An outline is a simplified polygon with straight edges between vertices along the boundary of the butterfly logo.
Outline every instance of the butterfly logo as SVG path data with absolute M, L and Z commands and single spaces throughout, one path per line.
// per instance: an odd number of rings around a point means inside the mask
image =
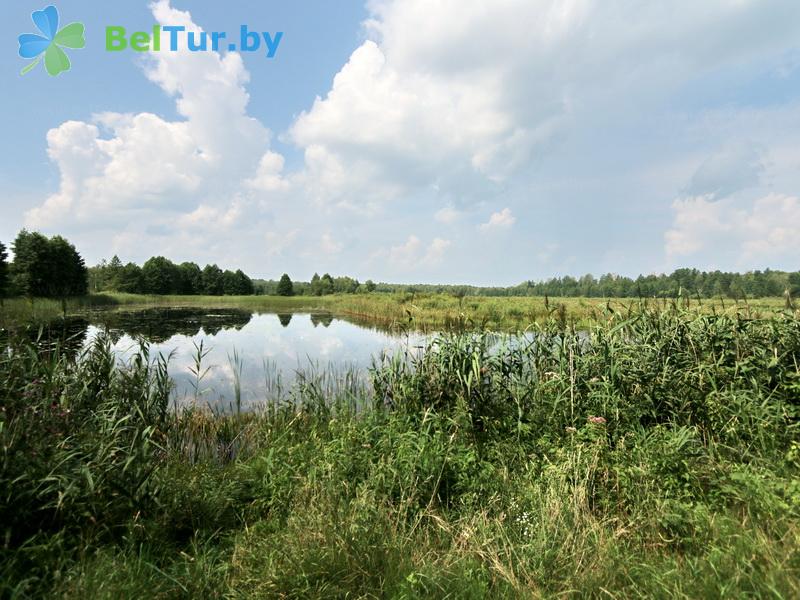
M 69 58 L 62 48 L 81 49 L 85 47 L 85 29 L 83 24 L 78 22 L 71 23 L 59 30 L 59 15 L 56 7 L 51 5 L 41 10 L 32 12 L 32 20 L 42 35 L 27 33 L 19 36 L 19 55 L 26 59 L 35 59 L 21 70 L 21 75 L 25 75 L 38 65 L 44 55 L 45 69 L 50 76 L 56 76 L 70 69 L 71 65 Z

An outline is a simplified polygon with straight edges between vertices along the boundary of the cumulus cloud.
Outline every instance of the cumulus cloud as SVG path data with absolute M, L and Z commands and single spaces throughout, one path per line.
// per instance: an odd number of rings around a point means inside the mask
M 339 254 L 344 247 L 343 243 L 336 240 L 330 232 L 327 232 L 322 235 L 320 242 L 320 250 L 325 255 Z
M 437 211 L 434 215 L 434 219 L 439 222 L 448 225 L 456 223 L 463 215 L 463 213 L 452 206 L 453 205 L 448 205 Z
M 269 231 L 264 234 L 263 238 L 266 245 L 265 250 L 266 255 L 271 257 L 283 255 L 285 251 L 292 247 L 301 231 L 295 228 L 285 232 Z
M 774 180 L 781 170 L 768 169 L 767 153 L 760 145 L 740 140 L 718 148 L 701 162 L 692 175 L 681 196 L 672 202 L 673 222 L 664 235 L 664 248 L 669 264 L 676 265 L 688 260 L 691 264 L 703 263 L 706 267 L 748 269 L 769 267 L 794 269 L 797 258 L 797 240 L 794 234 L 800 226 L 800 201 L 796 195 L 767 191 L 771 185 L 765 186 L 762 180 L 770 174 Z M 781 169 L 796 170 L 796 159 L 787 161 L 782 155 L 776 162 Z
M 628 0 L 506 0 L 490 3 L 473 0 L 370 0 L 366 36 L 334 76 L 329 91 L 294 108 L 300 114 L 279 139 L 296 146 L 301 164 L 290 167 L 271 142 L 271 130 L 248 114 L 250 77 L 238 53 L 159 52 L 142 58 L 143 75 L 173 100 L 179 117 L 170 119 L 146 111 L 124 114 L 112 111 L 62 123 L 47 134 L 48 155 L 61 173 L 57 191 L 26 213 L 27 226 L 85 235 L 78 243 L 98 248 L 91 261 L 114 250 L 145 259 L 150 248 L 265 270 L 263 258 L 280 257 L 280 270 L 315 271 L 315 251 L 334 257 L 329 268 L 350 273 L 363 264 L 372 278 L 389 278 L 425 268 L 432 275 L 459 271 L 488 283 L 495 281 L 499 262 L 508 280 L 552 275 L 554 251 L 565 222 L 576 240 L 569 250 L 582 272 L 600 268 L 602 256 L 622 256 L 630 270 L 649 271 L 665 259 L 682 260 L 768 255 L 761 239 L 785 252 L 781 223 L 768 216 L 766 206 L 791 224 L 798 178 L 796 140 L 800 127 L 800 100 L 785 89 L 780 105 L 742 106 L 753 99 L 737 92 L 763 79 L 766 66 L 780 64 L 789 78 L 796 68 L 785 59 L 800 34 L 800 3 L 793 0 L 718 0 L 645 3 L 633 10 Z M 159 0 L 150 5 L 156 20 L 199 30 L 190 14 Z M 475 248 L 466 241 L 477 232 L 503 231 L 519 251 L 510 257 L 506 248 Z M 399 226 L 416 233 L 391 247 Z M 204 228 L 223 231 L 222 239 L 199 235 Z M 490 216 L 482 224 L 465 218 L 479 211 Z M 714 255 L 712 237 L 728 249 Z M 448 239 L 437 237 L 444 223 Z
M 221 208 L 203 204 L 199 206 L 193 211 L 179 217 L 178 223 L 183 229 L 198 228 L 203 230 L 207 229 L 209 223 L 213 223 L 216 228 L 229 228 L 237 224 L 241 216 L 242 211 L 241 204 L 235 200 L 231 205 L 226 208 Z
M 325 97 L 318 97 L 311 108 L 300 115 L 290 132 L 290 139 L 305 149 L 309 180 L 318 197 L 338 204 L 352 192 L 359 203 L 379 202 L 399 197 L 434 183 L 442 189 L 501 183 L 541 154 L 555 138 L 566 135 L 582 118 L 595 119 L 600 104 L 611 113 L 634 101 L 649 101 L 716 66 L 773 50 L 798 29 L 783 19 L 799 20 L 800 7 L 782 0 L 729 2 L 724 0 L 651 4 L 632 10 L 625 0 L 602 2 L 586 0 L 510 0 L 492 3 L 445 0 L 434 5 L 424 0 L 377 0 L 369 4 L 373 14 L 366 26 L 370 39 L 353 52 Z
M 267 151 L 262 157 L 258 165 L 257 171 L 254 177 L 244 182 L 247 186 L 253 189 L 268 192 L 287 190 L 290 185 L 289 181 L 284 177 L 283 172 L 285 160 L 281 154 L 271 151 Z
M 450 240 L 439 238 L 434 238 L 427 250 L 422 260 L 422 262 L 428 265 L 435 265 L 440 263 L 444 257 L 445 253 L 452 243 Z
M 411 233 L 405 243 L 391 247 L 388 252 L 388 260 L 394 265 L 403 269 L 421 268 L 425 268 L 437 265 L 442 261 L 447 250 L 451 245 L 451 241 L 440 238 L 434 238 L 430 244 L 426 245 L 415 235 Z
M 238 53 L 230 53 L 177 51 L 147 54 L 143 67 L 145 75 L 175 100 L 181 121 L 168 121 L 152 113 L 124 114 L 109 112 L 95 115 L 91 122 L 68 121 L 47 133 L 48 153 L 61 173 L 60 189 L 26 216 L 26 224 L 32 227 L 46 227 L 71 221 L 95 223 L 105 220 L 123 228 L 134 215 L 177 214 L 179 218 L 166 222 L 180 225 L 231 224 L 242 211 L 244 202 L 241 190 L 245 188 L 266 191 L 284 190 L 287 184 L 282 177 L 283 157 L 269 149 L 270 131 L 247 113 L 248 95 L 245 89 L 249 76 Z M 185 26 L 189 32 L 202 30 L 192 22 L 190 13 L 172 8 L 167 0 L 159 0 L 150 5 L 157 22 Z M 162 46 L 168 43 L 165 32 Z
M 511 228 L 516 221 L 516 219 L 509 208 L 505 208 L 500 211 L 492 214 L 487 222 L 483 223 L 478 226 L 479 230 L 486 232 L 494 230 Z
M 706 265 L 726 264 L 748 269 L 770 266 L 796 269 L 798 253 L 797 233 L 800 229 L 800 201 L 799 197 L 777 194 L 770 194 L 748 202 L 739 202 L 730 198 L 715 202 L 709 196 L 678 199 L 673 203 L 674 217 L 673 227 L 665 233 L 666 253 L 672 261 L 702 253 Z

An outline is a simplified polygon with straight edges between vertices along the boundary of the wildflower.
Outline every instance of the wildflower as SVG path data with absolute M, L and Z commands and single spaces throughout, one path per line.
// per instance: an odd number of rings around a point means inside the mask
M 606 420 L 604 417 L 600 416 L 588 416 L 588 421 L 593 424 L 597 424 L 599 425 L 606 424 Z

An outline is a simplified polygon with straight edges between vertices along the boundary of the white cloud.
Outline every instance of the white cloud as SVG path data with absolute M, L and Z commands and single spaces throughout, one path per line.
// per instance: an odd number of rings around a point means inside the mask
M 715 202 L 708 197 L 695 197 L 676 200 L 673 205 L 674 215 L 673 227 L 665 233 L 665 247 L 668 257 L 673 261 L 695 255 L 701 254 L 706 265 L 722 264 L 733 265 L 742 269 L 762 268 L 766 266 L 795 269 L 798 256 L 798 244 L 797 233 L 800 229 L 800 199 L 795 196 L 771 194 L 746 203 L 729 198 Z
M 306 151 L 308 183 L 322 201 L 377 203 L 435 185 L 442 190 L 486 190 L 485 185 L 504 181 L 547 151 L 549 144 L 572 133 L 584 120 L 595 123 L 598 112 L 623 114 L 632 103 L 657 103 L 671 91 L 714 68 L 774 51 L 796 37 L 800 15 L 799 5 L 783 0 L 729 2 L 725 0 L 689 1 L 638 6 L 635 10 L 625 0 L 507 0 L 500 2 L 445 0 L 432 4 L 426 0 L 376 0 L 368 4 L 373 15 L 366 25 L 370 38 L 357 49 L 335 77 L 331 90 L 296 120 L 289 137 Z
M 259 163 L 257 171 L 254 177 L 244 182 L 247 186 L 253 189 L 267 192 L 284 191 L 288 189 L 290 185 L 289 181 L 282 176 L 285 160 L 282 155 L 268 150 L 262 157 Z
M 437 211 L 434 215 L 435 220 L 444 224 L 455 224 L 463 215 L 463 213 L 452 206 L 448 205 Z
M 603 257 L 614 257 L 610 269 L 629 272 L 659 269 L 667 250 L 670 260 L 725 262 L 769 255 L 770 246 L 786 257 L 785 231 L 764 209 L 778 210 L 782 222 L 791 223 L 800 176 L 796 139 L 800 131 L 800 99 L 787 82 L 771 95 L 769 72 L 778 65 L 786 79 L 797 68 L 788 57 L 800 33 L 800 3 L 793 0 L 714 0 L 632 4 L 626 0 L 439 0 L 370 0 L 367 38 L 340 68 L 327 92 L 287 111 L 301 114 L 279 139 L 296 145 L 303 164 L 291 169 L 271 144 L 271 130 L 248 114 L 250 76 L 238 54 L 163 52 L 143 57 L 144 76 L 175 101 L 178 118 L 159 117 L 144 106 L 134 113 L 102 112 L 82 121 L 66 121 L 47 133 L 48 154 L 61 175 L 57 191 L 33 208 L 24 199 L 27 225 L 73 236 L 92 262 L 114 250 L 140 261 L 153 252 L 267 271 L 296 269 L 292 277 L 311 275 L 320 251 L 332 257 L 326 269 L 376 278 L 415 277 L 416 271 L 489 283 L 551 275 L 568 267 L 556 245 L 569 222 L 570 258 L 581 272 L 607 267 Z M 157 20 L 197 29 L 190 15 L 161 0 L 150 5 Z M 477 232 L 504 231 L 503 244 L 468 244 Z M 488 216 L 481 225 L 466 218 L 480 210 Z M 400 243 L 397 231 L 416 232 Z M 447 272 L 431 269 L 446 262 Z
M 405 243 L 391 247 L 388 252 L 388 256 L 390 263 L 403 269 L 425 268 L 435 266 L 441 263 L 447 250 L 451 245 L 451 241 L 440 238 L 434 238 L 427 247 L 416 235 L 411 234 L 408 238 Z
M 436 237 L 433 239 L 424 256 L 422 262 L 427 265 L 437 265 L 441 263 L 448 248 L 452 245 L 452 241 Z
M 492 214 L 487 222 L 479 225 L 478 228 L 484 232 L 501 229 L 509 229 L 516 221 L 516 219 L 509 208 L 505 208 L 500 211 Z
M 286 250 L 292 247 L 297 238 L 300 231 L 299 229 L 293 229 L 284 233 L 269 231 L 264 234 L 264 241 L 266 244 L 265 253 L 269 256 L 282 256 Z
M 169 121 L 151 113 L 125 114 L 110 112 L 95 115 L 91 122 L 68 121 L 48 132 L 48 152 L 61 174 L 60 189 L 40 206 L 27 212 L 26 224 L 32 227 L 64 226 L 68 222 L 95 224 L 109 222 L 121 227 L 134 220 L 164 218 L 164 226 L 230 225 L 241 215 L 246 200 L 241 191 L 246 188 L 262 191 L 284 190 L 287 185 L 282 177 L 283 157 L 269 150 L 270 131 L 247 113 L 248 95 L 244 86 L 250 78 L 238 53 L 229 53 L 176 51 L 147 54 L 143 64 L 146 76 L 175 99 L 177 111 L 184 120 Z M 189 30 L 198 30 L 189 13 L 172 8 L 167 0 L 159 0 L 150 5 L 154 16 L 159 23 L 184 25 Z M 167 34 L 163 34 L 162 44 L 167 44 Z
M 204 230 L 207 229 L 209 224 L 213 223 L 216 228 L 229 228 L 237 224 L 242 214 L 242 208 L 239 202 L 234 201 L 228 208 L 220 208 L 203 204 L 199 206 L 192 212 L 182 215 L 178 220 L 179 226 L 183 229 L 199 228 Z
M 325 255 L 331 255 L 340 253 L 344 247 L 344 244 L 336 240 L 330 232 L 327 232 L 322 235 L 320 242 L 320 251 Z
M 405 267 L 409 267 L 418 261 L 421 254 L 422 241 L 412 233 L 404 244 L 391 247 L 389 251 L 389 260 L 394 264 Z

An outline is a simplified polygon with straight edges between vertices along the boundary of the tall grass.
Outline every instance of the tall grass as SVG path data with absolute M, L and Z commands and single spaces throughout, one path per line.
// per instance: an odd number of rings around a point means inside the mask
M 117 293 L 103 293 L 63 301 L 43 299 L 9 299 L 0 305 L 0 327 L 11 328 L 18 325 L 45 322 L 64 316 L 83 315 L 95 310 L 129 310 L 137 308 L 167 307 L 238 308 L 255 312 L 323 312 L 346 318 L 371 327 L 434 331 L 445 330 L 459 331 L 489 329 L 515 331 L 530 324 L 557 320 L 583 327 L 607 321 L 611 316 L 649 310 L 686 310 L 699 314 L 740 314 L 748 318 L 765 318 L 788 311 L 800 316 L 800 308 L 787 307 L 786 298 L 764 298 L 749 300 L 701 299 L 626 299 L 511 297 L 487 297 L 471 296 L 460 298 L 445 294 L 383 293 L 359 294 L 341 294 L 318 297 L 308 296 L 282 297 L 276 296 L 154 296 Z
M 759 319 L 734 314 L 700 315 L 677 308 L 613 314 L 583 332 L 556 315 L 521 337 L 477 333 L 435 337 L 423 353 L 400 353 L 376 362 L 369 374 L 370 394 L 355 372 L 309 374 L 258 411 L 231 410 L 214 414 L 198 405 L 182 410 L 169 409 L 165 359 L 149 356 L 146 346 L 127 365 L 118 365 L 102 339 L 77 360 L 27 342 L 13 342 L 0 360 L 1 421 L 0 595 L 22 597 L 331 597 L 464 598 L 585 596 L 590 597 L 798 597 L 800 593 L 800 321 L 788 314 Z M 203 349 L 198 347 L 198 390 L 202 390 Z M 279 380 L 272 373 L 265 378 L 265 394 Z

